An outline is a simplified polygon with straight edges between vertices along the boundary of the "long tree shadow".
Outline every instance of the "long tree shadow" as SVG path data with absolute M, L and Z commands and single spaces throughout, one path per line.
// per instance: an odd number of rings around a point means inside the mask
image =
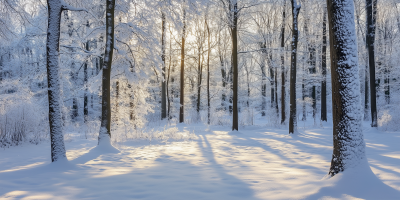
M 226 173 L 222 166 L 216 162 L 210 145 L 207 140 L 207 148 L 200 147 L 202 154 L 209 164 L 197 166 L 187 161 L 185 157 L 180 156 L 176 157 L 161 153 L 150 161 L 146 160 L 146 154 L 139 160 L 134 153 L 142 150 L 134 147 L 134 151 L 123 151 L 117 154 L 103 154 L 92 149 L 87 153 L 67 163 L 67 167 L 57 166 L 52 163 L 43 165 L 33 168 L 15 171 L 0 173 L 0 199 L 4 197 L 13 197 L 17 199 L 28 197 L 39 199 L 55 199 L 59 198 L 70 199 L 174 199 L 254 199 L 253 192 L 246 183 Z
M 207 134 L 199 134 L 201 140 L 198 140 L 198 145 L 203 155 L 209 162 L 214 171 L 217 173 L 220 179 L 221 180 L 230 185 L 228 186 L 229 190 L 227 192 L 234 197 L 241 199 L 258 199 L 254 197 L 254 192 L 250 189 L 250 185 L 245 183 L 241 180 L 233 176 L 228 174 L 225 170 L 224 167 L 215 160 L 215 156 L 211 145 L 207 138 Z M 205 145 L 201 144 L 204 140 Z

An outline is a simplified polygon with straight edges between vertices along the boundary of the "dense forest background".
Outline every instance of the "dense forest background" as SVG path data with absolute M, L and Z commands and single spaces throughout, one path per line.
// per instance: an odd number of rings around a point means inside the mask
M 263 117 L 268 126 L 287 128 L 289 123 L 289 91 L 292 42 L 292 9 L 290 1 L 280 0 L 257 1 L 253 0 L 234 1 L 224 0 L 134 0 L 116 0 L 114 22 L 114 52 L 112 60 L 111 81 L 112 141 L 146 137 L 145 132 L 155 126 L 164 126 L 182 121 L 188 124 L 201 122 L 213 125 L 232 126 L 232 115 L 238 114 L 238 127 L 253 125 L 255 117 Z M 46 64 L 47 6 L 45 1 L 13 0 L 0 0 L 0 147 L 10 146 L 29 141 L 36 144 L 49 138 L 49 125 Z M 106 0 L 66 0 L 71 6 L 85 8 L 86 12 L 63 11 L 61 15 L 60 54 L 60 69 L 62 113 L 62 122 L 65 130 L 79 132 L 86 137 L 97 137 L 100 125 L 102 90 L 102 69 L 106 38 Z M 364 120 L 371 121 L 371 101 L 376 100 L 378 129 L 387 131 L 400 130 L 400 97 L 400 82 L 399 78 L 400 64 L 400 0 L 379 0 L 376 6 L 375 44 L 375 79 L 376 99 L 371 97 L 366 0 L 354 0 L 359 64 L 359 72 Z M 332 99 L 329 42 L 324 43 L 324 36 L 329 37 L 326 23 L 326 2 L 318 0 L 300 0 L 301 8 L 298 18 L 297 81 L 295 85 L 298 127 L 306 118 L 314 118 L 314 126 L 322 126 L 324 121 L 332 121 Z M 238 68 L 237 95 L 237 111 L 233 105 L 233 68 L 236 64 Z M 232 45 L 233 29 L 237 29 L 237 49 Z M 237 52 L 237 64 L 233 63 L 233 51 Z M 182 68 L 185 73 L 181 83 Z

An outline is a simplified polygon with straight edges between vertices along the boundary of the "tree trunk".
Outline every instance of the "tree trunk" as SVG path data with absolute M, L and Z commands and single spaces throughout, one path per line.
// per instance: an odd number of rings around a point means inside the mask
M 282 51 L 281 60 L 281 124 L 285 124 L 286 117 L 286 113 L 285 111 L 286 107 L 285 102 L 286 101 L 285 96 L 286 91 L 285 90 L 285 75 L 284 56 L 284 47 L 285 29 L 285 22 L 286 0 L 284 2 L 283 12 L 282 15 L 282 19 L 281 38 L 281 47 Z
M 114 44 L 114 20 L 115 0 L 107 0 L 106 3 L 106 44 L 104 58 L 104 62 L 102 66 L 102 108 L 101 123 L 99 135 L 98 140 L 98 144 L 110 144 L 111 132 L 110 125 L 111 127 L 111 112 L 110 91 L 111 71 L 113 54 Z
M 262 77 L 261 78 L 261 92 L 262 96 L 261 107 L 261 115 L 264 116 L 266 115 L 266 80 L 267 80 L 265 60 L 267 57 L 266 43 L 265 41 L 260 43 L 261 53 L 262 53 L 261 55 L 260 68 Z
M 116 82 L 116 88 L 115 93 L 116 91 L 115 106 L 115 116 L 114 118 L 116 122 L 118 122 L 119 112 L 119 104 L 120 88 L 120 84 L 118 80 Z
M 275 68 L 274 82 L 275 100 L 275 108 L 277 117 L 279 117 L 279 112 L 278 97 L 278 88 L 277 73 L 277 68 Z
M 238 130 L 238 51 L 237 53 L 238 49 L 237 33 L 238 15 L 238 11 L 237 4 L 236 2 L 233 6 L 233 17 L 232 21 L 233 23 L 233 27 L 231 27 L 232 43 L 232 51 L 233 71 L 233 99 L 232 97 L 233 103 L 233 110 L 232 114 L 233 118 L 232 125 L 232 130 Z
M 210 56 L 211 52 L 210 39 L 211 36 L 209 26 L 206 19 L 205 23 L 207 28 L 208 38 L 208 47 L 207 64 L 207 116 L 208 116 L 207 120 L 208 126 L 210 123 L 210 89 Z
M 60 0 L 47 0 L 48 10 L 48 26 L 46 47 L 47 51 L 47 69 L 48 91 L 49 113 L 50 136 L 51 142 L 51 158 L 52 162 L 66 159 L 66 152 L 64 144 L 62 119 L 61 110 L 60 82 L 59 65 L 59 52 L 60 30 L 60 25 L 61 13 L 63 9 L 63 6 Z
M 327 46 L 326 29 L 326 17 L 327 13 L 326 12 L 326 8 L 324 8 L 323 17 L 323 36 L 322 41 L 323 39 L 322 52 L 322 74 L 321 93 L 321 120 L 323 121 L 327 121 L 327 111 L 326 92 L 326 50 Z
M 181 64 L 180 83 L 180 106 L 179 121 L 180 123 L 184 123 L 184 66 L 185 48 L 185 40 L 186 22 L 186 12 L 187 11 L 183 10 L 183 28 L 181 48 Z
M 163 11 L 162 13 L 162 36 L 161 40 L 162 50 L 162 79 L 162 83 L 161 102 L 161 119 L 165 119 L 167 117 L 166 104 L 166 78 L 165 59 L 165 29 L 166 31 L 165 22 L 165 15 Z
M 293 134 L 297 129 L 296 108 L 296 77 L 297 49 L 298 37 L 299 33 L 298 28 L 298 17 L 301 7 L 301 5 L 297 3 L 297 0 L 291 0 L 292 6 L 292 16 L 293 20 L 292 33 L 293 37 L 292 38 L 291 64 L 290 75 L 290 105 L 289 126 L 289 134 Z
M 201 97 L 201 93 L 202 75 L 202 65 L 201 54 L 202 48 L 198 48 L 198 72 L 197 89 L 197 109 L 196 109 L 199 120 L 200 118 L 200 113 Z
M 87 86 L 88 78 L 88 61 L 85 61 L 84 68 L 84 84 L 85 88 L 84 95 L 84 123 L 87 123 L 88 117 L 88 90 Z M 86 45 L 86 50 L 89 51 L 89 40 L 87 40 Z M 89 27 L 89 22 L 88 20 L 87 27 Z
M 371 109 L 371 117 L 372 121 L 371 123 L 371 127 L 377 127 L 377 115 L 376 94 L 376 90 L 375 69 L 375 54 L 374 50 L 375 34 L 376 14 L 377 6 L 377 0 L 366 0 L 367 18 L 367 38 L 366 40 L 368 49 L 369 67 L 370 85 Z
M 361 123 L 360 92 L 358 69 L 358 58 L 357 41 L 355 29 L 353 0 L 327 0 L 329 24 L 330 48 L 331 61 L 332 93 L 333 139 L 333 153 L 329 175 L 333 176 L 360 163 L 362 159 L 365 159 L 365 146 L 363 138 Z

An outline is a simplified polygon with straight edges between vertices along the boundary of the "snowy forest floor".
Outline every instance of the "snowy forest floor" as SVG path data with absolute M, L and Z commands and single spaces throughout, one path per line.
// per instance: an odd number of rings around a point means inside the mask
M 168 142 L 128 141 L 114 145 L 121 151 L 117 153 L 104 153 L 92 150 L 97 144 L 96 139 L 72 139 L 66 143 L 69 163 L 50 164 L 50 143 L 43 143 L 37 145 L 27 144 L 0 150 L 0 199 L 149 199 L 153 200 L 200 199 L 215 199 L 219 200 L 246 199 L 373 199 L 377 197 L 365 195 L 363 191 L 350 188 L 355 186 L 350 183 L 343 190 L 337 188 L 336 192 L 330 193 L 322 187 L 334 187 L 335 182 L 322 180 L 329 170 L 332 151 L 332 125 L 326 124 L 314 126 L 312 122 L 299 122 L 298 134 L 289 136 L 286 128 L 270 128 L 264 125 L 242 127 L 239 132 L 231 132 L 229 127 L 217 126 L 208 127 L 201 124 L 177 125 L 179 130 L 193 132 L 198 139 L 184 142 Z M 371 128 L 365 121 L 364 132 L 367 158 L 372 170 L 387 189 L 392 191 L 392 196 L 385 196 L 385 191 L 378 191 L 380 199 L 390 199 L 398 194 L 400 200 L 400 132 L 383 132 Z M 367 178 L 360 183 L 362 188 L 366 190 L 375 185 Z

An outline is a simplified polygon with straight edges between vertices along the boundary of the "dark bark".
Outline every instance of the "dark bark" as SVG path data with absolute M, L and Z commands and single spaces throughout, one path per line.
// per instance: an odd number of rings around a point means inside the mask
M 262 49 L 261 59 L 261 63 L 260 68 L 262 77 L 261 78 L 261 92 L 262 96 L 261 109 L 261 115 L 264 116 L 266 115 L 266 100 L 267 78 L 266 71 L 265 60 L 267 57 L 266 43 L 265 42 L 261 42 L 260 44 L 260 48 Z
M 232 25 L 231 29 L 232 43 L 232 49 L 233 79 L 233 96 L 232 100 L 233 105 L 232 114 L 233 118 L 232 123 L 232 130 L 238 130 L 238 44 L 237 35 L 238 15 L 238 8 L 237 3 L 235 3 L 231 12 L 233 12 L 232 19 L 233 24 Z
M 377 0 L 366 0 L 367 20 L 367 32 L 366 39 L 368 51 L 369 65 L 370 87 L 370 96 L 371 100 L 370 104 L 371 112 L 371 127 L 377 127 L 377 118 L 376 91 L 375 68 L 375 49 L 374 45 L 375 41 L 375 28 L 376 22 L 377 4 Z
M 292 48 L 291 55 L 291 59 L 290 80 L 290 105 L 289 126 L 289 134 L 293 134 L 296 130 L 297 129 L 296 108 L 296 75 L 297 53 L 298 33 L 299 35 L 298 26 L 298 15 L 302 6 L 299 3 L 298 5 L 296 0 L 291 0 L 292 6 L 292 16 L 293 20 L 292 31 L 292 40 L 291 44 Z
M 115 118 L 115 121 L 118 122 L 119 105 L 120 88 L 120 84 L 118 80 L 116 82 L 116 88 L 115 93 L 116 91 L 115 102 L 115 116 L 116 114 Z
M 181 64 L 180 83 L 180 104 L 179 121 L 180 123 L 184 123 L 184 68 L 185 50 L 185 40 L 186 22 L 186 12 L 187 11 L 183 10 L 183 29 L 181 47 Z
M 327 46 L 326 29 L 326 17 L 327 13 L 326 12 L 326 8 L 324 8 L 323 17 L 323 39 L 322 37 L 323 42 L 322 49 L 322 74 L 321 93 L 321 120 L 323 121 L 327 121 L 327 111 L 326 92 L 326 50 Z
M 62 129 L 61 102 L 60 92 L 59 73 L 59 52 L 60 30 L 60 21 L 62 9 L 62 3 L 58 0 L 47 0 L 48 10 L 48 27 L 46 47 L 47 59 L 47 69 L 48 91 L 49 115 L 50 134 L 51 146 L 51 158 L 52 162 L 59 160 L 66 159 L 66 153 L 63 136 Z
M 210 56 L 211 52 L 210 39 L 211 36 L 209 26 L 206 19 L 206 21 L 205 22 L 207 30 L 208 38 L 208 47 L 207 64 L 207 117 L 208 115 L 207 123 L 210 124 L 210 109 L 211 105 L 210 104 Z
M 362 159 L 365 159 L 364 145 L 361 123 L 360 100 L 358 70 L 358 56 L 356 40 L 356 36 L 354 20 L 354 9 L 353 0 L 327 0 L 328 15 L 329 23 L 330 52 L 331 60 L 332 106 L 333 128 L 333 151 L 329 175 L 332 176 L 360 163 Z
M 86 61 L 84 65 L 84 84 L 85 88 L 84 95 L 84 122 L 87 123 L 88 117 L 88 90 L 87 86 L 88 80 L 88 61 Z M 89 40 L 87 40 L 86 45 L 86 50 L 89 51 Z M 89 28 L 89 20 L 87 23 L 87 27 Z
M 165 15 L 163 11 L 162 14 L 162 36 L 161 40 L 162 56 L 162 79 L 163 77 L 162 83 L 161 102 L 161 119 L 165 119 L 167 117 L 166 98 L 166 78 L 165 59 L 165 32 L 166 28 L 165 23 L 166 23 L 165 19 Z
M 285 101 L 286 103 L 285 95 L 286 91 L 285 86 L 286 82 L 285 81 L 285 77 L 284 54 L 284 50 L 285 26 L 285 21 L 286 15 L 285 17 L 286 5 L 286 0 L 284 0 L 284 5 L 283 9 L 282 18 L 281 37 L 281 48 L 283 52 L 281 56 L 281 124 L 285 124 L 286 118 L 286 114 L 285 110 L 286 108 Z
M 99 135 L 99 145 L 104 142 L 109 144 L 111 136 L 111 110 L 110 89 L 112 60 L 113 56 L 114 44 L 114 20 L 115 0 L 107 0 L 106 3 L 106 44 L 103 63 L 102 68 L 102 106 L 101 123 Z
M 275 96 L 274 94 L 275 98 L 275 108 L 277 116 L 278 118 L 279 116 L 279 112 L 278 97 L 278 92 L 277 94 L 278 88 L 277 73 L 277 68 L 275 68 L 274 73 L 275 71 L 274 80 L 274 85 L 275 89 L 274 87 Z M 249 95 L 250 97 L 250 94 Z
M 202 49 L 200 46 L 198 49 L 198 72 L 197 89 L 197 106 L 196 110 L 199 118 L 200 118 L 200 113 L 201 97 L 201 93 L 202 75 L 203 75 L 202 72 L 203 70 L 201 56 Z

